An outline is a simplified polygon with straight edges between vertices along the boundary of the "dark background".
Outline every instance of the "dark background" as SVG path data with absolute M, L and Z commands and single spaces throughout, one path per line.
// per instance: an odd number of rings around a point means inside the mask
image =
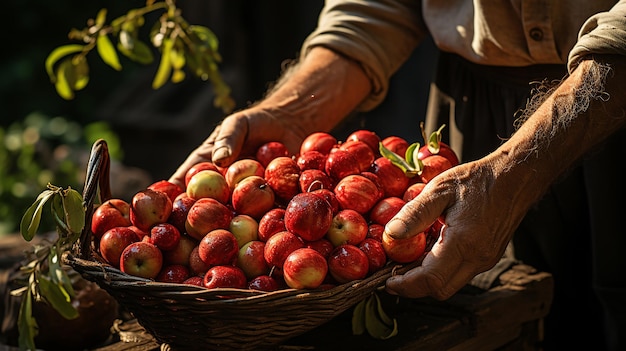
M 83 28 L 88 18 L 93 18 L 100 8 L 108 8 L 109 20 L 135 7 L 143 6 L 145 1 L 75 1 L 26 1 L 5 2 L 5 16 L 0 33 L 3 48 L 0 60 L 0 107 L 0 125 L 6 126 L 36 111 L 52 116 L 63 116 L 84 125 L 96 121 L 107 121 L 119 135 L 124 155 L 122 162 L 126 165 L 146 170 L 154 180 L 167 178 L 192 149 L 201 142 L 224 115 L 212 106 L 212 93 L 210 83 L 197 80 L 190 76 L 180 84 L 169 84 L 158 90 L 153 90 L 150 85 L 157 66 L 142 66 L 126 60 L 121 61 L 125 69 L 118 73 L 94 57 L 90 57 L 90 83 L 74 100 L 66 101 L 57 95 L 44 70 L 45 57 L 57 46 L 72 43 L 66 36 L 71 28 Z M 207 1 L 194 0 L 177 2 L 188 22 L 207 26 L 217 34 L 223 59 L 220 69 L 224 79 L 231 88 L 238 109 L 262 97 L 268 85 L 278 77 L 284 60 L 295 57 L 304 38 L 315 26 L 323 1 L 308 1 L 268 0 L 256 2 L 239 0 Z M 419 123 L 424 115 L 428 82 L 433 71 L 434 61 L 432 43 L 428 42 L 419 48 L 392 81 L 392 88 L 386 101 L 371 113 L 357 116 L 335 133 L 340 138 L 356 128 L 374 129 L 380 136 L 397 135 L 412 141 L 421 141 Z

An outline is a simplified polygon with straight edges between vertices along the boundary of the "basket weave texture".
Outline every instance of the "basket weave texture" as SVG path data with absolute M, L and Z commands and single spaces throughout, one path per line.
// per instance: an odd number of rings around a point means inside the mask
M 93 248 L 90 229 L 91 215 L 98 192 L 102 202 L 110 198 L 109 175 L 109 157 L 106 141 L 100 139 L 94 143 L 87 168 L 86 180 L 83 192 L 83 200 L 87 211 L 85 228 L 78 243 L 71 252 L 67 252 L 64 257 L 65 262 L 87 279 L 96 283 L 116 299 L 121 306 L 134 315 L 142 326 L 160 342 L 175 350 L 257 350 L 270 349 L 291 338 L 311 330 L 327 322 L 358 303 L 384 284 L 386 279 L 397 272 L 401 273 L 413 267 L 416 263 L 404 266 L 389 264 L 384 268 L 363 280 L 355 281 L 324 290 L 307 290 L 287 289 L 269 292 L 240 289 L 207 289 L 191 285 L 162 283 L 129 275 L 105 263 Z

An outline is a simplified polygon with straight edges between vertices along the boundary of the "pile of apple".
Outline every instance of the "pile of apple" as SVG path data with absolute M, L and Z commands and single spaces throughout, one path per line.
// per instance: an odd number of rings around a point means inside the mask
M 285 145 L 279 142 L 270 142 L 261 146 L 253 157 L 243 158 L 224 168 L 207 161 L 197 164 L 187 172 L 184 189 L 166 180 L 159 181 L 136 193 L 130 202 L 116 198 L 104 202 L 95 209 L 91 223 L 95 247 L 106 262 L 128 274 L 161 282 L 191 284 L 209 288 L 236 288 L 269 291 L 286 288 L 307 289 L 323 288 L 365 278 L 385 266 L 388 262 L 407 263 L 417 260 L 424 254 L 428 243 L 438 236 L 443 221 L 437 221 L 427 230 L 409 239 L 394 239 L 384 233 L 384 226 L 406 203 L 415 197 L 433 176 L 457 164 L 456 154 L 438 139 L 435 149 L 410 143 L 396 135 L 382 139 L 373 131 L 357 130 L 341 142 L 329 133 L 319 132 L 310 134 L 302 143 L 298 154 L 290 155 Z

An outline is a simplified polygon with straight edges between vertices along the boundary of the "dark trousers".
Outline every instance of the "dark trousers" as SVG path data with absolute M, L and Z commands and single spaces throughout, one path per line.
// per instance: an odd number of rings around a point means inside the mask
M 626 350 L 626 230 L 622 221 L 626 216 L 626 190 L 622 163 L 626 161 L 626 131 L 622 130 L 587 155 L 563 175 L 528 213 L 516 232 L 513 241 L 516 257 L 525 263 L 552 274 L 555 282 L 555 293 L 551 310 L 545 321 L 545 339 L 542 347 L 546 350 L 562 350 L 581 345 L 582 341 L 592 342 L 595 350 Z M 431 88 L 426 127 L 429 132 L 445 123 L 444 138 L 461 156 L 463 162 L 482 157 L 495 149 L 514 132 L 514 121 L 531 96 L 532 82 L 557 81 L 566 77 L 565 65 L 542 65 L 519 68 L 478 66 L 449 53 L 441 53 L 434 83 Z

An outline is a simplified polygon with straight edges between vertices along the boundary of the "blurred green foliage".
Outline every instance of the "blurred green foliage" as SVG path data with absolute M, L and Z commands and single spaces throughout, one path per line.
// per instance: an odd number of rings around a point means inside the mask
M 0 235 L 18 232 L 20 220 L 25 211 L 41 191 L 46 188 L 48 183 L 59 184 L 81 190 L 84 182 L 84 173 L 91 146 L 98 138 L 106 138 L 112 160 L 123 158 L 119 139 L 105 122 L 95 122 L 83 125 L 63 117 L 52 117 L 39 113 L 31 113 L 21 121 L 14 122 L 6 127 L 0 127 Z M 42 231 L 55 229 L 54 223 L 50 220 L 41 224 Z

